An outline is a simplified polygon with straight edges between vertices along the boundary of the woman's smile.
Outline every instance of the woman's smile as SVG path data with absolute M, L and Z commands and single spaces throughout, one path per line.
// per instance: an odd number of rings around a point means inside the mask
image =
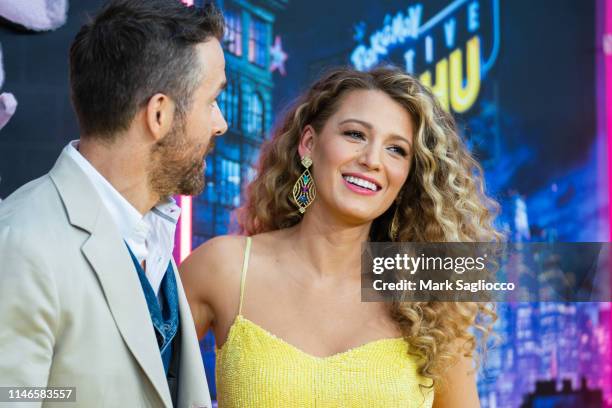
M 365 195 L 374 195 L 382 189 L 379 183 L 372 179 L 355 173 L 345 173 L 342 175 L 344 183 L 348 189 L 358 194 Z

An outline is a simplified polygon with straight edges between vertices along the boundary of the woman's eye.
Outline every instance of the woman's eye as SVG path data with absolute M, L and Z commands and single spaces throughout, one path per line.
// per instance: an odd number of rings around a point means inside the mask
M 365 137 L 363 133 L 359 131 L 351 130 L 347 131 L 344 131 L 343 134 L 352 138 L 357 139 L 363 140 Z
M 405 157 L 407 156 L 407 153 L 405 149 L 399 146 L 397 146 L 393 145 L 395 146 L 390 146 L 389 149 L 393 152 L 400 155 L 400 156 Z

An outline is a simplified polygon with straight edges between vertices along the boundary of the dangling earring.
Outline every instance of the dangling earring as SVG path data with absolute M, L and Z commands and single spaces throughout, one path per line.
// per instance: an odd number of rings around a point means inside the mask
M 314 200 L 316 196 L 316 189 L 309 168 L 312 164 L 312 160 L 308 156 L 304 156 L 301 160 L 301 164 L 305 167 L 305 169 L 293 186 L 293 198 L 298 207 L 301 214 L 305 213 L 306 209 Z

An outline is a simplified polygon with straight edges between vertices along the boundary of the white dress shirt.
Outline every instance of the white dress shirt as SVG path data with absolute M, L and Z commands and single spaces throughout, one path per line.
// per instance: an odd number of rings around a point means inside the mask
M 145 274 L 156 295 L 158 295 L 160 285 L 172 256 L 176 226 L 180 213 L 180 208 L 170 196 L 148 212 L 144 216 L 129 203 L 78 151 L 78 140 L 73 140 L 64 149 L 84 172 L 93 184 L 115 223 L 121 235 L 141 264 L 145 262 Z

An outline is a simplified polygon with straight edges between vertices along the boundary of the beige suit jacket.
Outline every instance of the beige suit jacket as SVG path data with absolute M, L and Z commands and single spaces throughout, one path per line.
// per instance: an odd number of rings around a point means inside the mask
M 76 387 L 76 403 L 33 402 L 29 403 L 0 403 L 0 407 L 7 406 L 32 407 L 49 406 L 84 407 L 172 407 L 171 398 L 153 327 L 139 279 L 123 240 L 91 183 L 73 159 L 62 153 L 50 173 L 23 186 L 0 204 L 0 387 Z M 175 265 L 175 272 L 178 285 L 181 337 L 178 403 L 179 408 L 211 407 L 210 397 L 192 317 Z

